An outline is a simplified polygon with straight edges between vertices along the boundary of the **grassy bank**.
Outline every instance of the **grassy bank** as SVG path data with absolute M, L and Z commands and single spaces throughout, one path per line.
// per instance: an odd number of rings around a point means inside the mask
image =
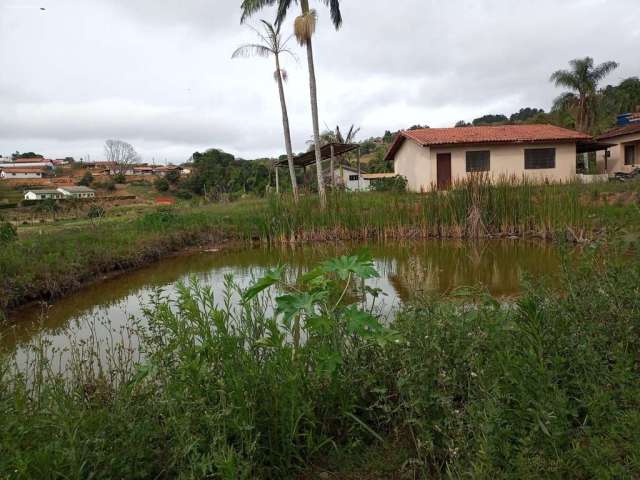
M 260 291 L 287 278 L 276 270 L 243 294 L 246 302 L 239 308 L 215 307 L 210 292 L 195 284 L 182 287 L 175 303 L 158 298 L 146 311 L 147 327 L 137 327 L 145 361 L 135 361 L 123 346 L 99 354 L 90 341 L 77 347 L 63 376 L 37 355 L 44 346 L 36 344 L 30 367 L 15 368 L 9 359 L 0 360 L 0 478 L 315 478 L 322 472 L 348 471 L 346 478 L 364 478 L 371 468 L 370 459 L 384 471 L 405 478 L 637 478 L 640 474 L 640 322 L 640 257 L 628 257 L 616 264 L 596 252 L 565 268 L 560 289 L 549 290 L 542 284 L 529 286 L 515 305 L 501 305 L 483 292 L 469 291 L 455 300 L 440 298 L 416 298 L 387 326 L 357 305 L 359 280 L 376 274 L 367 258 L 349 257 L 325 262 L 275 300 L 278 318 L 264 313 L 271 297 Z
M 330 195 L 328 210 L 321 211 L 314 196 L 306 196 L 296 206 L 289 197 L 247 200 L 231 204 L 147 212 L 136 218 L 107 217 L 98 223 L 87 220 L 28 230 L 18 241 L 3 245 L 0 251 L 0 311 L 34 299 L 58 297 L 107 273 L 139 266 L 186 247 L 228 240 L 274 242 L 410 238 L 460 238 L 498 236 L 530 236 L 579 241 L 623 228 L 635 228 L 640 224 L 637 185 L 616 186 L 620 191 L 600 192 L 592 186 L 574 185 L 535 185 L 513 181 L 491 186 L 481 181 L 463 185 L 443 194 L 422 195 L 381 193 Z M 609 193 L 622 200 L 607 201 Z

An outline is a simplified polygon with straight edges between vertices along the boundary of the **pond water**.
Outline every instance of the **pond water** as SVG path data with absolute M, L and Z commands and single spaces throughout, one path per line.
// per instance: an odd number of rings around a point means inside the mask
M 557 273 L 559 266 L 558 252 L 550 244 L 517 240 L 499 240 L 477 243 L 445 241 L 357 244 L 346 243 L 280 247 L 261 247 L 193 253 L 169 258 L 148 267 L 92 284 L 74 294 L 48 305 L 33 305 L 13 313 L 6 325 L 0 326 L 0 350 L 13 350 L 35 338 L 44 339 L 56 348 L 64 347 L 70 334 L 78 338 L 107 338 L 117 331 L 125 332 L 133 317 L 141 317 L 142 309 L 160 288 L 169 297 L 175 294 L 177 281 L 187 282 L 193 276 L 202 284 L 210 287 L 221 302 L 225 276 L 231 274 L 239 285 L 245 287 L 267 270 L 281 264 L 288 265 L 293 275 L 302 273 L 325 259 L 366 249 L 372 255 L 380 277 L 367 283 L 384 291 L 382 310 L 389 312 L 417 292 L 447 292 L 462 286 L 482 285 L 497 297 L 515 296 L 520 292 L 521 276 L 526 272 L 535 277 Z

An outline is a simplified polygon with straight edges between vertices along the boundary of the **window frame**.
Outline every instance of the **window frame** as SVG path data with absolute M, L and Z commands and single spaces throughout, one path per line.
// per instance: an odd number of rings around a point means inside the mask
M 348 177 L 348 181 L 350 181 L 355 182 L 359 180 L 359 175 L 357 174 L 349 174 Z
M 465 167 L 467 173 L 476 173 L 489 172 L 491 169 L 491 150 L 469 150 L 465 152 Z M 481 157 L 480 161 L 483 162 L 486 160 L 486 168 L 475 168 L 478 166 L 471 168 L 470 162 L 478 161 L 478 159 L 470 158 L 470 154 L 486 154 L 486 159 Z
M 554 147 L 543 147 L 539 148 L 524 148 L 524 170 L 549 170 L 557 168 L 556 156 L 557 158 L 557 149 Z M 541 162 L 548 160 L 547 159 L 533 158 L 528 157 L 535 152 L 552 152 L 551 165 L 546 164 Z
M 631 144 L 633 145 L 625 145 L 624 148 L 624 165 L 627 166 L 635 166 L 636 164 L 636 145 Z M 627 155 L 629 151 L 632 151 L 631 155 Z M 628 159 L 630 158 L 631 160 Z

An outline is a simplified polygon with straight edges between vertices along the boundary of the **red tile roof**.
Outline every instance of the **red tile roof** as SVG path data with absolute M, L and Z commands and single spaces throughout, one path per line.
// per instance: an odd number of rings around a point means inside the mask
M 30 158 L 19 158 L 14 160 L 14 163 L 20 164 L 25 163 L 50 163 L 51 161 L 52 160 L 42 158 L 40 157 L 32 157 Z
M 387 159 L 392 159 L 406 138 L 411 139 L 423 146 L 443 146 L 473 144 L 502 144 L 525 143 L 558 142 L 575 142 L 593 139 L 588 135 L 580 132 L 546 124 L 536 124 L 532 125 L 514 125 L 424 129 L 409 131 L 404 131 L 399 134 L 387 153 Z
M 598 140 L 608 139 L 617 137 L 636 133 L 640 133 L 640 124 L 632 124 L 616 128 L 609 131 L 597 137 Z

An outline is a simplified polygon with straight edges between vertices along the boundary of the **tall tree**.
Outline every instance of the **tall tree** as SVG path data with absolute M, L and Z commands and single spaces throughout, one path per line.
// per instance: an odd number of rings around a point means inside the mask
M 576 127 L 579 131 L 588 132 L 592 129 L 596 118 L 597 102 L 597 93 L 598 83 L 619 66 L 615 61 L 608 61 L 596 66 L 592 57 L 586 57 L 581 59 L 574 59 L 569 62 L 571 68 L 567 70 L 558 70 L 551 75 L 550 80 L 557 86 L 567 88 L 571 90 L 560 95 L 554 102 L 554 109 L 568 109 L 574 111 Z
M 321 207 L 326 208 L 326 198 L 321 163 L 321 148 L 317 96 L 317 88 L 313 55 L 312 37 L 315 31 L 317 19 L 317 12 L 309 7 L 309 0 L 243 0 L 241 7 L 242 11 L 242 23 L 250 16 L 264 7 L 277 5 L 277 15 L 276 24 L 281 26 L 292 4 L 300 4 L 302 14 L 295 19 L 294 28 L 294 33 L 299 44 L 306 47 L 309 73 L 309 81 L 315 152 L 318 185 Z M 339 29 L 342 23 L 342 18 L 339 0 L 321 0 L 329 9 L 334 28 Z
M 280 32 L 280 25 L 276 26 L 262 19 L 264 34 L 251 26 L 250 27 L 259 37 L 261 43 L 247 44 L 241 46 L 233 53 L 232 58 L 255 56 L 268 57 L 273 55 L 275 59 L 276 69 L 274 73 L 274 77 L 277 83 L 282 113 L 282 118 L 286 151 L 293 193 L 295 201 L 298 202 L 298 190 L 293 158 L 293 154 L 288 113 L 284 90 L 284 83 L 287 79 L 287 71 L 281 68 L 280 59 L 281 55 L 289 55 L 296 60 L 295 54 L 286 47 L 291 37 L 283 39 Z
M 135 163 L 139 162 L 140 158 L 134 147 L 130 144 L 121 140 L 113 139 L 105 140 L 104 152 L 105 151 L 106 160 L 115 164 L 115 172 L 118 174 L 125 174 Z

